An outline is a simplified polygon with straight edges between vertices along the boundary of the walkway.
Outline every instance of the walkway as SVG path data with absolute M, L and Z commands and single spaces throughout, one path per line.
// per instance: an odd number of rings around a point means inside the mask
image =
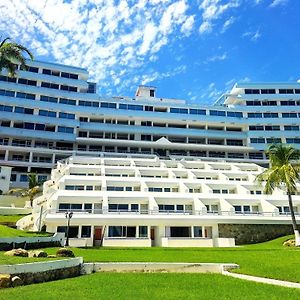
M 267 278 L 253 276 L 236 273 L 232 273 L 227 271 L 223 271 L 222 274 L 224 275 L 233 277 L 245 280 L 258 282 L 261 283 L 270 284 L 280 286 L 300 289 L 300 283 L 285 281 Z

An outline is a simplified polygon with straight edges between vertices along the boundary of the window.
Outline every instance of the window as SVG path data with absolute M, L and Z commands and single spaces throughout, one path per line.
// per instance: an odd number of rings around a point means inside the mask
M 275 94 L 276 93 L 275 89 L 261 89 L 261 94 Z
M 33 115 L 33 109 L 26 108 L 22 107 L 15 107 L 15 113 L 18 113 L 29 114 Z
M 24 174 L 21 174 L 20 177 L 20 182 L 27 182 L 28 180 L 28 176 Z
M 111 108 L 116 109 L 117 106 L 116 103 L 102 102 L 101 103 L 101 107 L 104 108 Z
M 265 125 L 265 130 L 268 131 L 279 131 L 280 130 L 280 126 L 278 125 L 267 125 L 266 127 Z
M 76 105 L 76 100 L 63 98 L 60 98 L 59 101 L 60 104 L 72 105 Z
M 38 81 L 29 80 L 21 78 L 19 78 L 18 81 L 19 84 L 23 84 L 27 85 L 36 86 L 37 82 Z
M 56 118 L 56 113 L 55 111 L 39 110 L 39 115 L 41 116 L 52 117 Z
M 49 88 L 54 89 L 59 89 L 59 85 L 57 84 L 46 82 L 42 82 L 41 85 L 41 87 Z
M 295 101 L 289 100 L 287 101 L 282 101 L 280 102 L 282 106 L 295 106 Z
M 264 116 L 264 118 L 278 118 L 278 113 L 274 113 L 268 112 L 263 114 Z
M 73 92 L 77 92 L 77 87 L 64 85 L 61 85 L 60 88 L 61 90 Z
M 198 238 L 196 237 L 202 237 L 203 236 L 202 233 L 202 227 L 200 226 L 194 226 L 194 237 Z
M 137 110 L 141 111 L 143 110 L 143 106 L 141 105 L 133 105 L 127 104 L 129 105 L 125 104 L 119 104 L 119 109 L 132 110 Z
M 47 102 L 56 103 L 58 102 L 58 98 L 54 97 L 44 96 L 46 95 L 41 95 L 40 97 L 40 101 Z
M 82 226 L 81 237 L 83 238 L 87 238 L 91 237 L 91 226 Z
M 13 111 L 13 107 L 11 106 L 4 105 L 0 105 L 0 111 L 12 112 Z
M 257 100 L 252 101 L 254 100 L 250 101 L 246 101 L 246 105 L 249 106 L 261 106 L 261 102 Z
M 0 81 L 9 82 L 17 83 L 16 82 L 16 78 L 12 77 L 9 77 L 0 75 Z
M 215 116 L 225 116 L 225 111 L 210 110 L 210 112 L 209 110 L 210 115 Z
M 61 77 L 66 78 L 74 79 L 78 79 L 78 75 L 76 74 L 69 73 L 63 72 L 61 72 Z
M 248 113 L 248 118 L 262 118 L 262 113 Z
M 199 115 L 206 115 L 206 110 L 202 109 L 190 109 L 190 114 Z
M 284 130 L 289 131 L 299 131 L 299 126 L 293 125 L 285 125 L 284 128 Z
M 281 138 L 267 138 L 266 141 L 268 144 L 276 144 L 281 143 Z
M 249 130 L 256 131 L 263 131 L 264 129 L 265 128 L 261 125 L 251 125 L 250 127 L 249 125 Z
M 287 112 L 289 113 L 282 113 L 282 118 L 297 118 L 297 113 Z
M 294 94 L 294 90 L 292 89 L 279 89 L 279 94 Z
M 235 117 L 242 118 L 243 116 L 242 112 L 227 112 L 227 116 L 230 117 Z
M 58 132 L 69 133 L 74 133 L 74 128 L 70 127 L 58 126 Z
M 188 109 L 180 108 L 172 108 L 171 106 L 170 111 L 171 113 L 175 113 L 188 114 Z
M 81 101 L 80 99 L 79 104 L 79 106 L 94 107 L 99 107 L 99 102 L 87 101 Z
M 35 100 L 35 95 L 33 94 L 31 94 L 18 92 L 16 93 L 16 97 L 21 98 Z
M 251 138 L 250 141 L 250 143 L 265 143 L 265 139 L 263 138 Z
M 260 90 L 258 89 L 245 89 L 245 94 L 260 94 Z
M 13 91 L 11 91 L 0 89 L 0 95 L 2 96 L 15 97 L 15 92 Z
M 45 69 L 43 69 L 42 73 L 48 75 L 56 76 L 60 76 L 60 72 L 55 70 Z
M 293 144 L 300 144 L 300 138 L 286 138 L 286 143 Z
M 142 238 L 147 238 L 148 236 L 148 227 L 146 226 L 139 226 L 139 237 Z
M 150 97 L 155 97 L 155 90 L 154 89 L 150 89 Z
M 262 101 L 262 105 L 265 106 L 276 106 L 277 105 L 276 101 Z
M 75 119 L 75 114 L 66 113 L 62 112 L 59 112 L 59 118 L 71 119 Z

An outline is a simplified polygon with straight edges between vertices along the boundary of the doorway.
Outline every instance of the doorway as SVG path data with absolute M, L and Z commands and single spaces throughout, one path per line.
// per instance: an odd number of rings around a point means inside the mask
M 101 245 L 102 235 L 102 226 L 95 226 L 94 229 L 94 234 L 93 245 L 95 246 L 99 246 Z

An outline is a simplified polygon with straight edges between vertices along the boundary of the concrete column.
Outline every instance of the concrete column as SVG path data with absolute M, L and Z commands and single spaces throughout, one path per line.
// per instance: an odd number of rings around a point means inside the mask
M 108 198 L 107 196 L 103 196 L 102 209 L 103 214 L 108 213 Z

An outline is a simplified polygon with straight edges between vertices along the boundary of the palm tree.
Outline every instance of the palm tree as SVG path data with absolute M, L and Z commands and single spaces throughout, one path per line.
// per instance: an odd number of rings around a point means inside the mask
M 299 182 L 300 176 L 300 150 L 294 148 L 294 147 L 281 144 L 274 144 L 269 146 L 268 150 L 266 152 L 269 156 L 270 164 L 269 168 L 257 176 L 257 180 L 261 183 L 262 182 L 266 182 L 264 189 L 264 193 L 268 194 L 272 194 L 275 188 L 285 188 L 288 196 L 289 209 L 291 214 L 292 224 L 295 236 L 295 242 L 296 246 L 300 246 L 300 239 L 299 230 L 296 221 L 292 199 L 292 195 L 297 191 L 296 183 Z
M 8 194 L 12 194 L 23 197 L 28 197 L 30 201 L 31 206 L 36 195 L 37 195 L 42 192 L 41 187 L 41 186 L 43 183 L 42 181 L 38 181 L 37 174 L 35 173 L 29 173 L 28 175 L 27 173 L 28 181 L 28 188 L 17 188 L 9 190 Z
M 29 56 L 32 61 L 34 57 L 31 52 L 25 47 L 19 44 L 14 42 L 10 42 L 10 38 L 5 38 L 0 44 L 0 74 L 4 68 L 5 69 L 7 70 L 10 77 L 15 77 L 16 75 L 16 71 L 18 63 L 19 65 L 20 63 L 21 67 L 26 68 L 26 59 L 24 55 L 25 53 Z

